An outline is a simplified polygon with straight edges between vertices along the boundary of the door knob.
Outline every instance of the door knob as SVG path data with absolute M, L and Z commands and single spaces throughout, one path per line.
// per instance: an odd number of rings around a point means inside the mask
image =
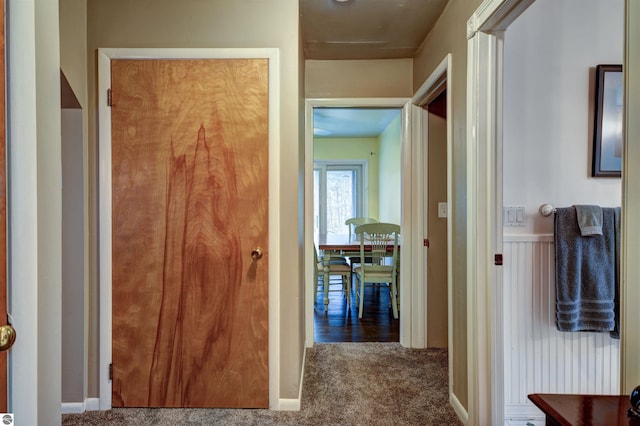
M 262 258 L 263 256 L 263 252 L 261 248 L 259 247 L 257 247 L 252 250 L 251 255 L 252 259 L 257 260 Z
M 6 351 L 10 349 L 13 345 L 16 339 L 16 330 L 9 324 L 0 326 L 0 351 Z

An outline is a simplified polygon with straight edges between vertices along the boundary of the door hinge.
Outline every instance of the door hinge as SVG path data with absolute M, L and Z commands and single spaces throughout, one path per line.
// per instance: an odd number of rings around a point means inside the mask
M 423 246 L 425 247 L 429 247 L 429 241 L 428 239 L 424 239 L 423 242 Z
M 498 266 L 504 265 L 503 264 L 503 255 L 501 254 L 495 254 L 494 257 L 494 264 Z
M 113 364 L 111 364 L 113 363 L 109 364 L 109 370 L 108 377 L 109 375 L 109 380 L 112 380 L 113 378 Z
M 107 106 L 111 107 L 112 105 L 112 91 L 110 87 L 108 90 L 107 88 Z

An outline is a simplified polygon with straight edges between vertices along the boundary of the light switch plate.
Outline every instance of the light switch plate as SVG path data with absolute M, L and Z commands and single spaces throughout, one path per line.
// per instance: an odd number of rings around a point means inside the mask
M 526 221 L 525 206 L 503 206 L 503 223 L 505 227 L 523 227 L 526 225 Z
M 446 202 L 439 202 L 438 205 L 438 217 L 441 218 L 447 218 L 448 216 L 448 203 Z

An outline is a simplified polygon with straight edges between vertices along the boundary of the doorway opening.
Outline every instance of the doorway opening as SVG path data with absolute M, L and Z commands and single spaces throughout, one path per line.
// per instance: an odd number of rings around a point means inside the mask
M 406 198 L 402 195 L 408 188 L 405 181 L 409 177 L 407 131 L 408 99 L 329 99 L 307 101 L 305 185 L 306 200 L 305 204 L 306 290 L 306 324 L 307 346 L 312 347 L 314 342 L 376 342 L 402 341 L 403 325 L 410 314 L 411 303 L 404 303 L 403 296 L 410 300 L 411 288 L 399 293 L 399 304 L 405 308 L 396 320 L 391 312 L 388 286 L 384 284 L 364 290 L 363 318 L 358 318 L 355 293 L 356 275 L 350 271 L 349 249 L 326 248 L 328 234 L 333 241 L 339 237 L 351 244 L 354 251 L 361 249 L 352 228 L 345 224 L 346 220 L 354 217 L 375 219 L 376 221 L 400 225 L 403 245 L 411 238 L 405 239 L 405 224 Z M 319 253 L 317 259 L 342 257 L 348 269 L 345 278 L 330 276 L 328 288 L 325 298 L 322 271 L 317 293 L 314 283 L 319 270 L 314 252 Z M 351 301 L 347 302 L 345 290 L 347 280 Z M 403 257 L 411 251 L 402 247 Z M 407 266 L 400 262 L 401 269 Z
M 412 209 L 413 233 L 419 237 L 413 254 L 412 279 L 422 291 L 415 294 L 413 302 L 415 306 L 424 306 L 423 310 L 414 310 L 416 316 L 412 325 L 412 347 L 447 347 L 449 371 L 449 398 L 460 419 L 466 417 L 465 389 L 455 388 L 453 378 L 467 375 L 466 330 L 462 327 L 453 325 L 466 323 L 466 308 L 454 310 L 454 306 L 466 306 L 458 291 L 454 291 L 453 272 L 453 224 L 451 207 L 453 198 L 453 135 L 452 110 L 452 54 L 447 54 L 417 91 L 412 100 L 413 179 L 416 183 L 412 191 L 415 203 Z
M 319 281 L 315 293 L 314 308 L 315 342 L 399 342 L 399 320 L 393 317 L 391 309 L 390 283 L 364 287 L 363 315 L 360 319 L 356 305 L 357 269 L 360 265 L 358 252 L 360 248 L 354 232 L 355 227 L 346 223 L 348 219 L 363 218 L 373 221 L 400 224 L 401 220 L 400 206 L 401 170 L 402 108 L 346 107 L 315 107 L 313 111 L 313 168 L 314 208 L 313 212 L 314 242 L 316 248 L 330 240 L 334 243 L 341 238 L 352 245 L 351 252 L 344 248 L 334 251 L 323 246 L 318 249 L 319 261 L 331 256 L 331 262 L 344 262 L 343 269 L 348 268 L 348 275 L 330 275 L 326 285 L 322 273 L 315 274 Z

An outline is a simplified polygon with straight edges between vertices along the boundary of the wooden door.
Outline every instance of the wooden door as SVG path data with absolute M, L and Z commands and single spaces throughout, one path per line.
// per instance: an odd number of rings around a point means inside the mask
M 112 97 L 113 306 L 112 401 L 113 407 L 268 407 L 268 161 L 268 59 L 207 59 L 203 60 L 112 60 Z M 252 250 L 260 247 L 265 256 L 253 260 Z

